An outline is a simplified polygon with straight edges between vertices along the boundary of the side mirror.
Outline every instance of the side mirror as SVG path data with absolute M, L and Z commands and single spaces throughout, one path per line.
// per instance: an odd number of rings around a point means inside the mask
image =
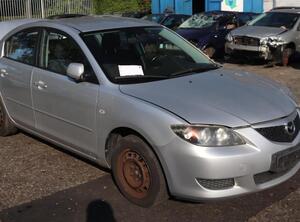
M 68 76 L 73 79 L 77 81 L 81 80 L 82 78 L 83 73 L 84 75 L 84 65 L 80 63 L 73 63 L 69 64 L 69 65 L 67 69 L 67 76 Z

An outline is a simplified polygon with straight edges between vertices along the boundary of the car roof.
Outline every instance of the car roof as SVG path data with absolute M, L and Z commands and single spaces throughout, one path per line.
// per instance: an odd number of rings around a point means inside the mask
M 39 19 L 21 19 L 17 20 L 13 20 L 0 22 L 0 40 L 8 33 L 14 29 L 18 27 L 23 25 L 28 24 L 35 22 L 40 21 Z
M 47 19 L 38 22 L 42 25 L 43 22 L 50 23 L 60 24 L 61 25 L 70 27 L 75 29 L 81 32 L 91 32 L 101 30 L 108 30 L 122 28 L 155 26 L 159 26 L 158 24 L 148 21 L 139 19 L 122 17 L 116 16 L 106 15 L 102 15 L 104 16 L 83 16 L 70 18 L 52 19 Z

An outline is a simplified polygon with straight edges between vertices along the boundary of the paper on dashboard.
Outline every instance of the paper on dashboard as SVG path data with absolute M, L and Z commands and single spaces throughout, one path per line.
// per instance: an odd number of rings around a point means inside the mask
M 139 75 L 143 76 L 144 74 L 142 66 L 138 65 L 119 65 L 118 68 L 119 68 L 119 72 L 120 76 L 134 76 Z

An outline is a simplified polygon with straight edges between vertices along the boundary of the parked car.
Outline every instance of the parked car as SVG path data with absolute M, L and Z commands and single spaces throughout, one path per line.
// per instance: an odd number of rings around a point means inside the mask
M 232 56 L 236 55 L 240 57 L 242 54 L 248 58 L 259 58 L 268 61 L 281 62 L 284 66 L 288 65 L 290 59 L 296 51 L 300 51 L 300 8 L 291 8 L 285 7 L 283 8 L 277 8 L 269 12 L 263 14 L 251 22 L 246 26 L 237 29 L 233 31 L 227 36 L 226 53 Z
M 142 19 L 154 22 L 165 26 L 169 28 L 174 30 L 176 29 L 185 21 L 190 17 L 189 15 L 179 14 L 151 14 L 143 17 Z
M 215 11 L 207 12 L 194 15 L 179 26 L 176 32 L 185 38 L 196 46 L 204 51 L 208 56 L 212 58 L 217 57 L 222 57 L 224 54 L 225 42 L 226 42 L 225 38 L 228 33 L 232 30 L 238 27 L 245 25 L 249 21 L 253 19 L 258 14 L 252 13 L 241 13 L 235 12 Z
M 122 14 L 123 17 L 136 18 L 141 18 L 150 14 L 150 11 L 143 11 L 139 12 L 126 12 Z
M 111 169 L 113 177 L 119 189 L 127 199 L 140 206 L 147 207 L 164 200 L 170 195 L 175 197 L 194 201 L 213 200 L 237 196 L 270 188 L 285 181 L 294 175 L 300 169 L 300 112 L 290 91 L 279 84 L 247 72 L 226 70 L 208 58 L 203 53 L 181 37 L 162 26 L 141 20 L 105 16 L 99 17 L 86 16 L 75 18 L 44 20 L 21 25 L 4 36 L 0 43 L 0 136 L 7 136 L 16 133 L 18 128 L 44 139 Z

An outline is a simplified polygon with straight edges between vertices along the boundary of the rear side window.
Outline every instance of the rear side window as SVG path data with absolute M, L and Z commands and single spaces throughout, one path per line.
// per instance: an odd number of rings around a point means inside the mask
M 37 31 L 21 31 L 8 39 L 5 44 L 5 57 L 21 62 L 26 64 L 33 65 L 35 64 L 35 55 L 37 47 L 38 42 L 39 32 Z

